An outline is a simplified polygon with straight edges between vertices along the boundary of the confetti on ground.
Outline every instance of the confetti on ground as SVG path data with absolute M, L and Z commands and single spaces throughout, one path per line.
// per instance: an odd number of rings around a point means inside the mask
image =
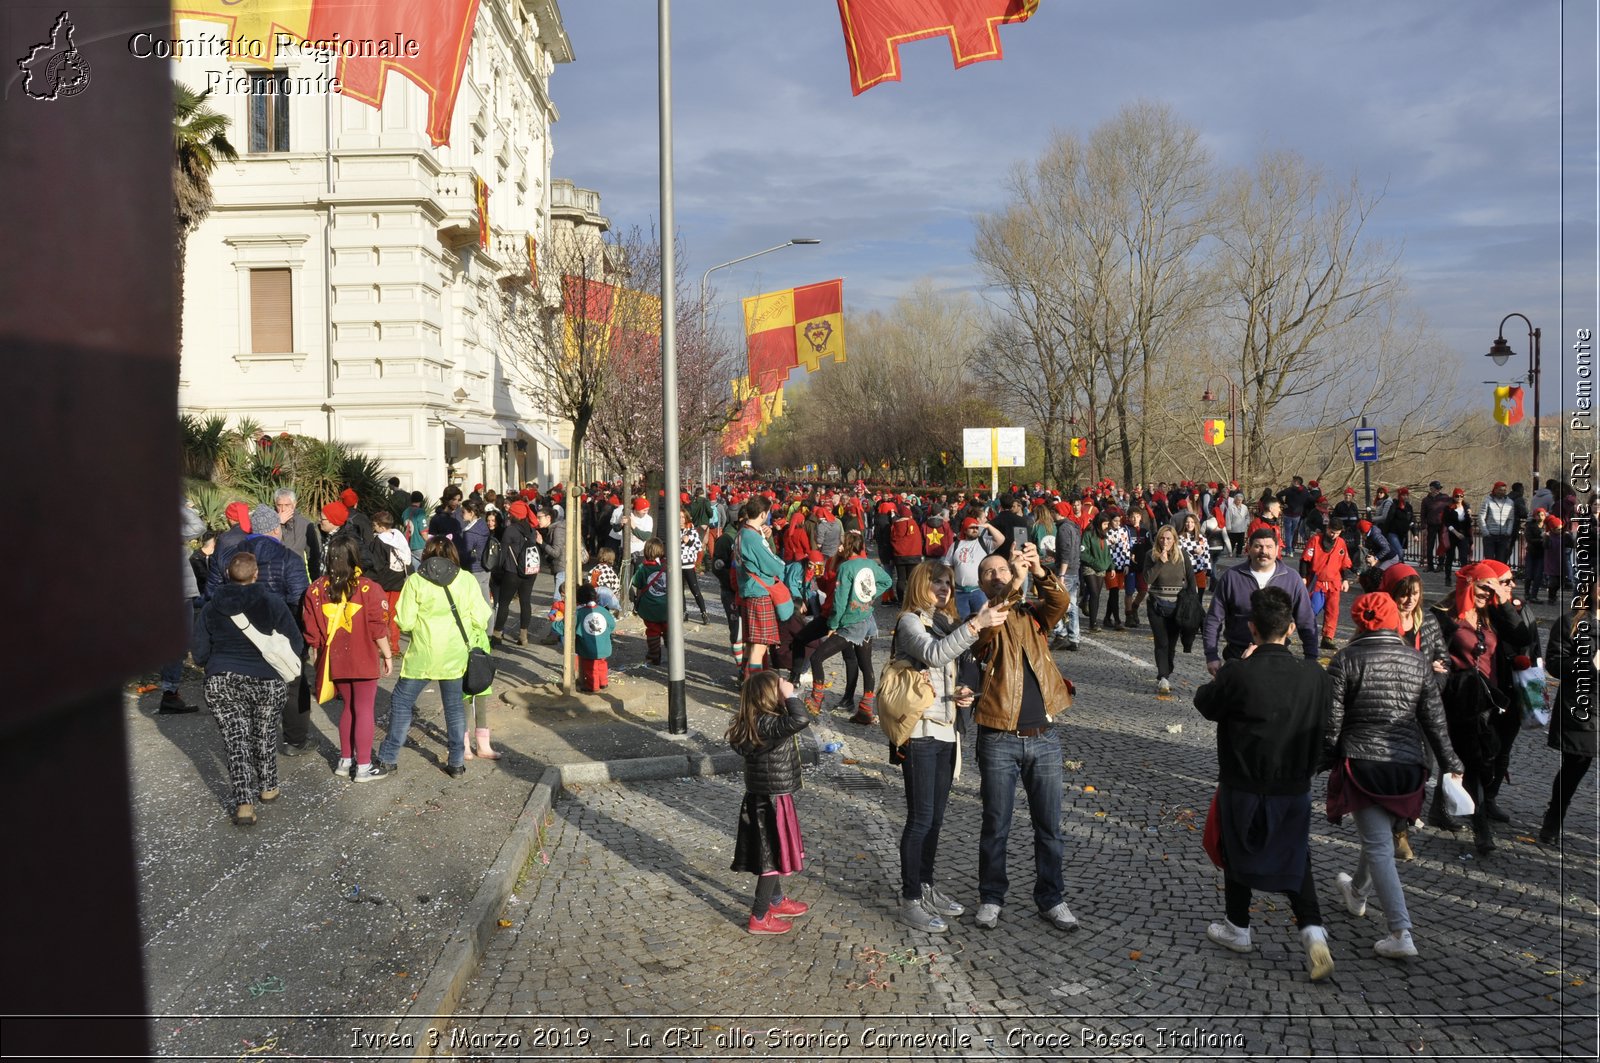
M 1079 760 L 1064 760 L 1063 765 L 1067 770 L 1076 771 L 1081 770 L 1083 766 L 1083 761 Z
M 271 976 L 247 987 L 251 997 L 259 997 L 268 993 L 285 993 L 286 985 L 282 978 L 278 976 Z
M 511 920 L 501 919 L 497 921 L 497 925 L 501 928 L 508 928 L 514 925 Z
M 1129 959 L 1133 961 L 1138 961 L 1142 959 L 1142 950 L 1132 950 L 1129 954 Z
M 134 689 L 137 694 L 142 695 L 153 692 L 159 688 L 159 684 L 141 684 Z
M 1096 792 L 1096 788 L 1092 785 L 1085 785 L 1083 788 L 1083 792 L 1088 793 L 1092 793 Z
M 1180 734 L 1183 730 L 1183 724 L 1170 724 L 1172 725 L 1167 725 L 1165 729 L 1167 734 Z

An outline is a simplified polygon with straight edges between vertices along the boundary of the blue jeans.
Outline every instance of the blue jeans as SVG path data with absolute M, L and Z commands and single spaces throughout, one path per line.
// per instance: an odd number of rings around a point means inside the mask
M 1282 531 L 1285 548 L 1290 551 L 1294 550 L 1295 540 L 1303 518 L 1285 515 L 1283 519 L 1283 526 Z
M 411 723 L 417 698 L 431 680 L 400 677 L 396 682 L 391 696 L 387 732 L 378 753 L 378 759 L 386 764 L 395 764 Z M 464 764 L 466 716 L 462 687 L 462 678 L 437 680 L 443 704 L 448 740 L 448 765 L 454 767 Z
M 1051 634 L 1065 637 L 1070 641 L 1076 643 L 1080 639 L 1079 577 L 1076 566 L 1072 566 L 1074 570 L 1070 574 L 1064 573 L 1058 576 L 1063 588 L 1067 590 L 1071 598 L 1071 604 Z
M 987 601 L 987 597 L 981 589 L 966 590 L 956 589 L 954 593 L 955 603 L 961 620 L 965 621 L 980 610 Z
M 1053 727 L 1038 737 L 1026 738 L 979 727 L 976 755 L 981 775 L 982 822 L 979 859 L 980 903 L 1003 904 L 1008 887 L 1006 856 L 1017 782 L 1020 777 L 1027 800 L 1033 829 L 1036 876 L 1033 898 L 1040 911 L 1047 911 L 1063 899 L 1063 839 L 1061 829 L 1063 771 L 1060 739 Z
M 176 693 L 179 689 L 182 678 L 185 659 L 181 654 L 178 659 L 163 666 L 159 674 L 160 687 L 163 693 Z M 185 598 L 183 612 L 185 623 L 185 646 L 192 640 L 193 627 L 195 618 L 195 599 Z
M 900 838 L 902 897 L 906 899 L 920 898 L 922 884 L 931 884 L 942 823 L 952 783 L 957 744 L 933 738 L 912 738 L 904 747 L 906 758 L 902 764 L 907 810 L 907 819 Z
M 1398 556 L 1400 561 L 1405 562 L 1406 543 L 1404 537 L 1393 533 L 1385 533 L 1385 537 Z

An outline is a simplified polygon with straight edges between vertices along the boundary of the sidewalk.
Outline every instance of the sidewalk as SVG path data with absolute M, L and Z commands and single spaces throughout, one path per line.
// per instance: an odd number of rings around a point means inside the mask
M 279 758 L 283 798 L 258 808 L 258 825 L 236 828 L 227 817 L 227 770 L 220 736 L 208 713 L 158 716 L 159 691 L 127 697 L 143 931 L 154 1050 L 161 1054 L 231 1059 L 252 1051 L 324 1057 L 402 1053 L 389 1034 L 420 1040 L 418 1015 L 450 1014 L 455 983 L 475 968 L 479 936 L 489 934 L 545 824 L 553 790 L 608 778 L 669 777 L 737 768 L 722 739 L 736 695 L 725 626 L 713 600 L 711 623 L 686 625 L 689 736 L 666 735 L 665 668 L 646 670 L 638 618 L 622 620 L 609 690 L 563 702 L 542 692 L 546 680 L 559 681 L 558 647 L 502 647 L 491 722 L 500 761 L 473 760 L 459 781 L 444 775 L 445 737 L 436 686 L 423 693 L 397 778 L 359 785 L 334 777 L 339 702 L 313 708 L 313 754 Z M 182 692 L 191 705 L 202 701 L 200 676 L 191 671 Z M 377 708 L 381 740 L 392 680 L 383 681 Z

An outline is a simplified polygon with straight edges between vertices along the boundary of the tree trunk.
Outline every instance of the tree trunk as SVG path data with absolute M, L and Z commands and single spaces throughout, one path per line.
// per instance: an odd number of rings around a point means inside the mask
M 578 484 L 574 483 L 568 488 L 566 512 L 566 540 L 563 546 L 566 557 L 566 577 L 563 588 L 564 616 L 562 643 L 561 688 L 563 696 L 572 696 L 575 690 L 575 633 L 576 587 L 581 576 L 581 561 L 580 550 L 582 517 L 581 504 L 574 506 L 574 501 L 578 496 Z M 582 451 L 584 428 L 574 424 L 570 445 L 571 453 L 570 469 L 577 469 Z

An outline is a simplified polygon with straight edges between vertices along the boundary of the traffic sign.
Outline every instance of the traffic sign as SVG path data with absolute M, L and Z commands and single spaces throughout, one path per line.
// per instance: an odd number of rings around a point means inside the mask
M 1366 427 L 1360 427 L 1353 430 L 1353 437 L 1354 459 L 1358 462 L 1370 463 L 1378 461 L 1379 456 L 1379 449 L 1378 432 L 1376 428 Z
M 1020 427 L 1003 427 L 999 428 L 967 428 L 963 430 L 963 466 L 969 468 L 1020 467 L 1026 465 L 1025 430 Z

